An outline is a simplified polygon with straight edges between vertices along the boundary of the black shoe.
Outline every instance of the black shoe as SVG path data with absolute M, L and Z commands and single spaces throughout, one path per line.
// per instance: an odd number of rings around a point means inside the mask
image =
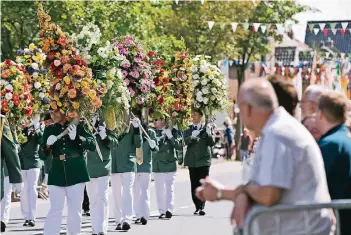
M 83 216 L 90 216 L 90 211 L 88 210 L 89 211 L 84 211 L 83 214 Z
M 166 214 L 161 213 L 163 214 L 160 214 L 159 219 L 164 219 L 165 215 Z
M 131 227 L 129 223 L 125 222 L 122 224 L 122 230 L 126 231 L 130 230 Z
M 200 216 L 204 216 L 206 213 L 202 210 L 200 210 L 199 213 Z
M 140 220 L 140 222 L 143 224 L 141 225 L 146 225 L 147 223 L 147 221 L 143 216 Z
M 1 222 L 1 232 L 5 232 L 6 228 L 6 224 L 2 221 Z
M 118 224 L 115 230 L 122 230 L 122 226 L 121 223 L 118 223 Z
M 138 218 L 135 220 L 135 224 L 139 224 L 141 221 L 139 220 L 142 220 Z
M 172 213 L 169 211 L 167 211 L 165 215 L 165 218 L 169 219 L 172 218 Z
M 24 226 L 28 226 L 29 220 L 25 220 L 24 224 L 22 225 Z
M 35 221 L 33 220 L 29 220 L 28 225 L 26 226 L 33 227 L 35 226 Z
M 195 213 L 194 211 L 194 215 L 198 215 L 200 210 L 199 209 L 196 209 Z
M 98 234 L 96 235 L 108 235 L 106 233 L 102 232 Z

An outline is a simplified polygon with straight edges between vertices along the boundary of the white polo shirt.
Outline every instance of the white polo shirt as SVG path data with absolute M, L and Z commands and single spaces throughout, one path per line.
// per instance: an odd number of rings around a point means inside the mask
M 280 107 L 272 115 L 264 127 L 259 143 L 257 147 L 250 175 L 249 180 L 263 186 L 274 186 L 283 189 L 281 199 L 279 204 L 291 204 L 299 202 L 314 202 L 327 203 L 331 201 L 327 186 L 326 177 L 322 156 L 319 148 L 312 136 L 300 122 L 286 112 L 284 108 Z M 280 213 L 281 231 L 280 235 L 299 235 L 306 234 L 304 216 L 304 212 Z M 320 210 L 313 210 L 308 212 L 309 218 L 308 223 L 310 234 L 317 235 L 329 235 L 331 225 L 328 208 Z M 255 220 L 254 227 L 255 235 L 270 235 L 277 234 L 275 230 L 275 218 L 274 214 L 268 215 L 262 215 Z

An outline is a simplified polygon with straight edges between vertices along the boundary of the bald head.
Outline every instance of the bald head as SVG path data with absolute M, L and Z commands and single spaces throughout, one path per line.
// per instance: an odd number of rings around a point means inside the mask
M 326 90 L 324 86 L 320 85 L 311 85 L 307 87 L 304 93 L 304 97 L 305 96 L 307 100 L 305 101 L 310 101 L 316 103 L 318 103 L 320 97 L 322 93 Z
M 270 82 L 264 79 L 249 79 L 243 83 L 240 89 L 239 95 L 241 103 L 249 105 L 253 108 L 262 112 L 270 112 L 275 109 L 279 106 L 277 97 L 275 92 Z

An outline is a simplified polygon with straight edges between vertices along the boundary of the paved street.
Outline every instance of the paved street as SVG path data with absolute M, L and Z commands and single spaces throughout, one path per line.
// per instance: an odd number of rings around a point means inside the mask
M 188 177 L 188 171 L 185 169 L 180 169 L 176 178 L 175 191 L 175 204 L 174 217 L 170 220 L 158 220 L 158 216 L 155 194 L 154 183 L 151 184 L 151 218 L 146 226 L 133 224 L 129 234 L 160 235 L 192 235 L 199 234 L 204 235 L 223 234 L 221 235 L 230 234 L 232 229 L 229 223 L 229 217 L 232 207 L 232 203 L 228 202 L 208 203 L 206 207 L 206 217 L 193 216 L 194 207 L 192 203 L 190 192 L 190 183 Z M 49 209 L 49 201 L 44 201 L 40 199 L 38 205 L 36 227 L 32 228 L 22 227 L 23 221 L 21 216 L 20 203 L 12 203 L 11 218 L 5 235 L 27 235 L 42 234 L 45 217 Z M 224 162 L 216 164 L 211 167 L 210 175 L 214 178 L 228 185 L 239 185 L 241 178 L 241 163 L 235 162 Z M 91 234 L 91 225 L 89 217 L 83 217 L 82 230 L 83 234 Z M 110 213 L 109 234 L 118 234 L 119 232 L 115 231 L 112 209 L 110 205 Z M 61 233 L 66 235 L 65 228 L 67 211 L 65 207 Z M 111 197 L 111 189 L 110 191 L 110 199 Z

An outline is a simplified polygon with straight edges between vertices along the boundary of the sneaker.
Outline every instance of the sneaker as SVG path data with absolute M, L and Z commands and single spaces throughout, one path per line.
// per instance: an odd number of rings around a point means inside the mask
M 115 230 L 122 230 L 122 226 L 121 223 L 118 223 L 118 224 Z
M 198 215 L 200 210 L 199 209 L 196 209 L 195 213 L 194 211 L 194 215 Z
M 169 219 L 172 218 L 172 213 L 169 211 L 167 211 L 165 215 L 165 218 Z
M 90 216 L 90 211 L 88 210 L 83 212 L 83 216 Z
M 35 226 L 35 221 L 33 220 L 29 220 L 28 225 L 26 226 L 33 227 Z
M 126 231 L 130 230 L 131 227 L 129 223 L 125 222 L 122 224 L 122 230 Z
M 146 220 L 143 216 L 140 220 L 140 223 L 141 221 L 142 225 L 146 225 L 147 223 L 147 218 Z
M 1 222 L 1 233 L 5 232 L 6 228 L 6 224 L 2 221 Z
M 201 209 L 199 212 L 199 214 L 200 216 L 204 216 L 206 213 Z
M 22 225 L 24 226 L 28 226 L 29 220 L 25 220 L 24 224 Z
M 135 220 L 135 224 L 139 224 L 141 221 L 139 220 L 142 220 L 138 218 Z
M 165 215 L 165 214 L 162 213 L 159 217 L 159 219 L 164 219 Z

